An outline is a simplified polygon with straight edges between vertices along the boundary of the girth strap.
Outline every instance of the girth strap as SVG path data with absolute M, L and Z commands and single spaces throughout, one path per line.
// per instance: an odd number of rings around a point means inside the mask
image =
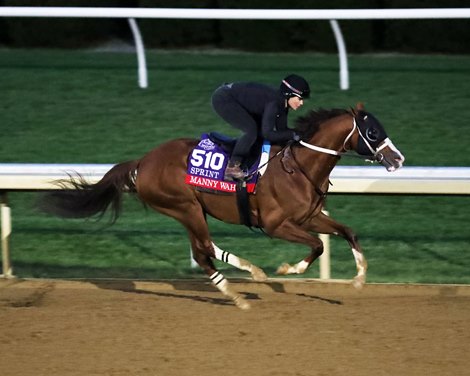
M 237 202 L 240 218 L 241 223 L 248 227 L 252 228 L 251 216 L 250 214 L 249 195 L 247 191 L 246 181 L 239 181 L 236 185 L 236 190 Z

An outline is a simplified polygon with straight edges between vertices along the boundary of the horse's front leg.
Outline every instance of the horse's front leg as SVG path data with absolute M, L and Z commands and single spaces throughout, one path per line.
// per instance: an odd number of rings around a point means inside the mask
M 322 212 L 310 220 L 305 226 L 309 231 L 326 234 L 333 234 L 341 237 L 348 241 L 350 246 L 356 263 L 357 270 L 357 274 L 353 280 L 354 287 L 361 288 L 366 282 L 367 262 L 364 256 L 356 235 L 353 230 L 337 222 L 333 219 Z
M 277 274 L 285 275 L 290 274 L 303 274 L 313 262 L 316 259 L 323 253 L 323 244 L 321 240 L 290 220 L 286 219 L 279 225 L 272 228 L 266 226 L 266 232 L 273 237 L 280 238 L 292 242 L 303 244 L 309 246 L 311 249 L 311 253 L 301 261 L 293 265 L 285 263 L 280 266 L 277 270 Z
M 253 280 L 260 282 L 262 281 L 266 281 L 267 277 L 263 270 L 250 262 L 231 253 L 223 250 L 219 248 L 216 244 L 212 242 L 212 244 L 214 251 L 214 257 L 219 260 L 223 262 L 227 263 L 241 270 L 247 271 L 251 273 Z

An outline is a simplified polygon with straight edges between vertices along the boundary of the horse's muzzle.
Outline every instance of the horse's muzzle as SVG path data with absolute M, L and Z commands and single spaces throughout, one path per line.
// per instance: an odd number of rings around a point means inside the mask
M 391 172 L 395 171 L 399 169 L 403 166 L 404 159 L 403 157 L 401 158 L 394 158 L 390 164 L 389 162 L 385 163 L 381 162 L 381 164 L 385 166 L 387 170 L 387 171 Z
M 402 153 L 398 150 L 390 139 L 386 138 L 379 146 L 376 151 L 373 159 L 382 165 L 390 172 L 394 171 L 402 167 L 405 160 L 405 158 Z
M 387 148 L 375 155 L 375 160 L 382 165 L 388 170 L 386 171 L 392 172 L 397 170 L 402 167 L 405 160 L 405 157 L 401 154 L 399 150 L 395 148 Z

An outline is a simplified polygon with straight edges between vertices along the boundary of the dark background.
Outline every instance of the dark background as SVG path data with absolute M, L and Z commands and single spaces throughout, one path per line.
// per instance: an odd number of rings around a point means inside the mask
M 139 19 L 139 23 L 146 48 L 216 48 L 255 51 L 303 51 L 336 52 L 336 44 L 328 21 L 263 21 L 213 20 Z M 374 52 L 430 53 L 465 54 L 470 52 L 470 19 L 450 19 L 446 20 L 362 20 L 340 21 L 348 51 L 353 53 Z M 63 48 L 84 48 L 98 46 L 106 42 L 117 40 L 131 41 L 132 37 L 125 19 L 38 18 L 0 18 L 0 45 L 11 48 L 32 47 Z M 168 0 L 155 1 L 145 0 L 94 0 L 91 5 L 97 7 L 149 7 L 190 8 L 239 8 L 243 9 L 272 8 L 310 9 L 397 8 L 457 8 L 470 7 L 470 1 L 428 0 L 366 0 L 362 1 L 346 0 L 327 1 L 299 0 L 276 2 L 269 0 Z M 0 0 L 0 6 L 91 6 L 90 0 Z

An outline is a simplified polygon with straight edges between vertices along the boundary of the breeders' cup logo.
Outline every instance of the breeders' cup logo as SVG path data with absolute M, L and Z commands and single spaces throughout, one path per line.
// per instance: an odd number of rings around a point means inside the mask
M 198 145 L 199 147 L 205 150 L 213 150 L 215 148 L 215 144 L 210 140 L 208 139 L 204 139 L 200 141 Z

